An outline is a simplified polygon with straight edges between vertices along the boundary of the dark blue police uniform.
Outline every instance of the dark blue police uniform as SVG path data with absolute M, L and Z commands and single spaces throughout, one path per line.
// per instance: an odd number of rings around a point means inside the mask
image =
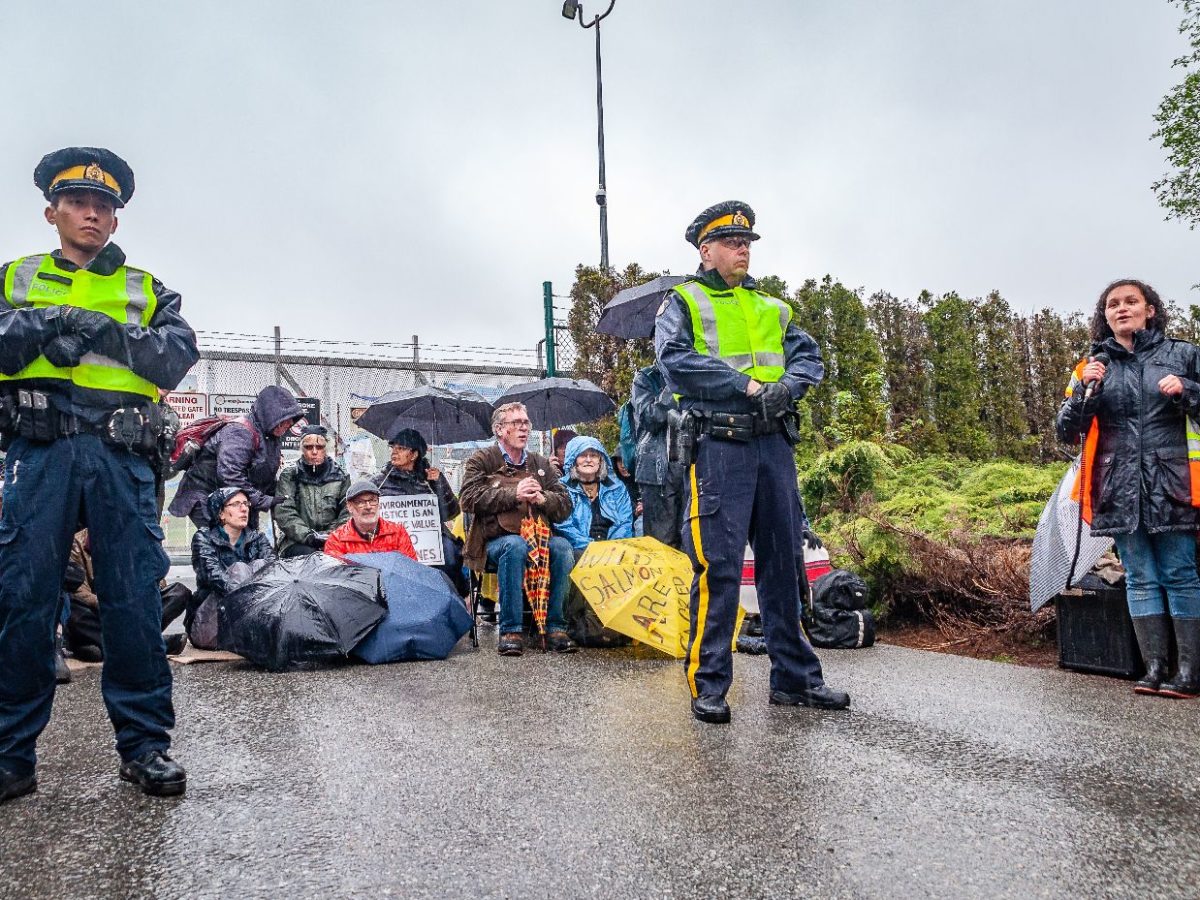
M 195 334 L 179 314 L 180 297 L 147 274 L 126 266 L 122 250 L 109 242 L 83 270 L 58 252 L 0 266 L 0 282 L 6 285 L 0 309 L 0 395 L 4 400 L 2 430 L 7 448 L 0 536 L 0 801 L 34 790 L 35 743 L 50 716 L 55 687 L 54 662 L 55 609 L 73 535 L 81 525 L 89 528 L 104 648 L 102 694 L 115 731 L 122 778 L 137 782 L 149 793 L 181 793 L 183 770 L 164 756 L 174 722 L 170 672 L 161 631 L 162 600 L 157 586 L 170 564 L 162 548 L 151 460 L 156 439 L 153 388 L 173 389 L 199 357 Z M 70 148 L 45 157 L 34 178 L 49 200 L 61 191 L 83 189 L 111 195 L 118 208 L 132 195 L 133 175 L 117 156 L 99 148 Z M 128 285 L 129 320 L 73 304 L 73 286 L 89 284 L 88 291 L 109 290 L 114 279 Z M 42 285 L 59 293 L 59 301 L 34 302 L 31 289 Z
M 696 718 L 713 723 L 730 720 L 724 697 L 732 683 L 732 650 L 744 549 L 749 541 L 755 553 L 756 584 L 770 666 L 771 702 L 839 709 L 849 704 L 848 695 L 825 687 L 820 663 L 801 630 L 798 582 L 802 572 L 800 504 L 792 445 L 780 420 L 766 420 L 759 400 L 745 396 L 750 377 L 714 353 L 698 351 L 693 316 L 681 295 L 671 294 L 660 309 L 655 327 L 655 345 L 660 369 L 696 429 L 693 462 L 689 471 L 683 542 L 695 570 L 690 603 L 691 641 L 685 662 Z M 819 349 L 811 337 L 789 321 L 782 336 L 783 370 L 778 379 L 795 402 L 825 374 Z M 707 240 L 736 235 L 755 237 L 753 212 L 747 205 L 732 201 L 706 209 L 688 229 L 687 239 L 698 247 Z M 753 433 L 726 440 L 712 424 L 716 413 L 753 417 Z M 717 270 L 700 270 L 694 280 L 717 293 L 731 290 Z M 753 291 L 755 281 L 747 275 L 740 286 Z

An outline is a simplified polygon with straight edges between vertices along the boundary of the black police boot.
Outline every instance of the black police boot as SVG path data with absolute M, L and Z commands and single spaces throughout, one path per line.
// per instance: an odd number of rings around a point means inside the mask
M 61 636 L 56 638 L 55 649 L 55 679 L 57 684 L 66 684 L 72 682 L 72 674 L 67 664 L 63 648 L 63 641 Z
M 144 793 L 155 796 L 171 796 L 183 794 L 186 788 L 186 774 L 184 769 L 163 751 L 152 750 L 133 760 L 122 764 L 119 771 L 120 778 L 126 781 L 138 784 Z
M 1146 675 L 1134 685 L 1134 692 L 1142 694 L 1159 694 L 1161 685 L 1167 678 L 1171 636 L 1171 627 L 1168 614 L 1132 618 L 1132 622 L 1141 655 L 1146 667 Z
M 1159 693 L 1165 696 L 1181 699 L 1190 699 L 1200 696 L 1200 618 L 1173 618 L 1178 658 L 1178 668 L 1175 677 L 1162 684 Z
M 26 776 L 19 776 L 0 766 L 0 803 L 34 792 L 37 788 L 36 775 L 32 773 Z
M 177 633 L 165 636 L 165 645 L 167 655 L 175 656 L 179 655 L 186 649 L 187 637 L 185 633 Z
M 761 615 L 756 613 L 750 613 L 746 615 L 744 625 L 744 634 L 751 637 L 762 637 L 764 633 L 762 622 Z
M 761 655 L 767 653 L 767 648 L 765 638 L 760 636 L 753 636 L 747 633 L 738 636 L 736 640 L 736 649 L 738 653 L 750 655 Z
M 691 707 L 694 717 L 700 721 L 713 724 L 722 724 L 731 722 L 730 707 L 723 697 L 712 695 L 702 695 L 691 700 Z
M 777 690 L 771 690 L 769 697 L 769 703 L 773 705 L 803 706 L 819 709 L 835 710 L 848 708 L 850 704 L 850 697 L 848 693 L 830 688 L 824 683 L 795 693 L 791 693 Z

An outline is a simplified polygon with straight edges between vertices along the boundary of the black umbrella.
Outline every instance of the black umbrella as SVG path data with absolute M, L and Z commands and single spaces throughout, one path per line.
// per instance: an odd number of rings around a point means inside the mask
M 268 669 L 280 670 L 297 663 L 343 658 L 383 619 L 387 611 L 382 599 L 378 570 L 346 564 L 318 552 L 303 557 L 277 560 L 257 573 L 251 580 L 225 597 L 220 607 L 218 645 Z
M 409 390 L 388 393 L 369 406 L 356 422 L 358 426 L 385 440 L 389 440 L 400 428 L 416 429 L 431 446 L 465 441 L 484 440 L 491 437 L 491 406 L 486 399 L 473 391 L 456 391 L 440 387 L 426 385 Z
M 624 338 L 640 338 L 649 337 L 653 330 L 657 313 L 665 297 L 672 288 L 688 280 L 691 276 L 663 275 L 643 284 L 620 291 L 605 305 L 595 329 L 601 333 Z
M 543 430 L 592 421 L 612 412 L 616 406 L 604 391 L 590 381 L 554 377 L 509 387 L 495 402 L 496 407 L 512 402 L 525 404 L 534 430 Z

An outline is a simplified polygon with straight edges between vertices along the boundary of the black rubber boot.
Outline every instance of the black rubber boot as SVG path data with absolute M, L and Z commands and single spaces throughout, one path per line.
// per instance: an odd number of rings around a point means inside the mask
M 1160 689 L 1161 695 L 1181 699 L 1189 699 L 1200 696 L 1200 618 L 1174 618 L 1173 622 L 1178 656 L 1178 666 L 1176 674 L 1171 680 L 1163 683 Z
M 63 649 L 63 638 L 60 636 L 56 638 L 55 647 L 55 679 L 57 684 L 66 684 L 71 682 L 72 678 L 71 672 L 67 664 Z
M 1146 674 L 1134 687 L 1134 692 L 1142 694 L 1159 694 L 1162 683 L 1167 680 L 1171 635 L 1170 617 L 1164 614 L 1133 618 L 1132 622 L 1141 656 L 1146 667 Z

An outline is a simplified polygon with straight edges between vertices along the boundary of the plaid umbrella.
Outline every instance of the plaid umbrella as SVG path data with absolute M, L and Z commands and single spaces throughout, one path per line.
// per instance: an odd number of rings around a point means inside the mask
M 548 613 L 550 573 L 550 554 L 549 549 L 550 527 L 547 521 L 531 512 L 522 521 L 520 534 L 529 547 L 528 562 L 524 577 L 524 586 L 533 614 L 534 621 L 545 642 L 545 625 Z
M 1080 523 L 1079 503 L 1071 498 L 1072 488 L 1078 472 L 1080 462 L 1077 456 L 1042 512 L 1036 531 L 1030 562 L 1030 592 L 1031 610 L 1035 612 L 1051 599 L 1068 587 L 1068 577 L 1074 585 L 1090 571 L 1096 562 L 1112 545 L 1112 538 L 1093 536 L 1087 523 Z

